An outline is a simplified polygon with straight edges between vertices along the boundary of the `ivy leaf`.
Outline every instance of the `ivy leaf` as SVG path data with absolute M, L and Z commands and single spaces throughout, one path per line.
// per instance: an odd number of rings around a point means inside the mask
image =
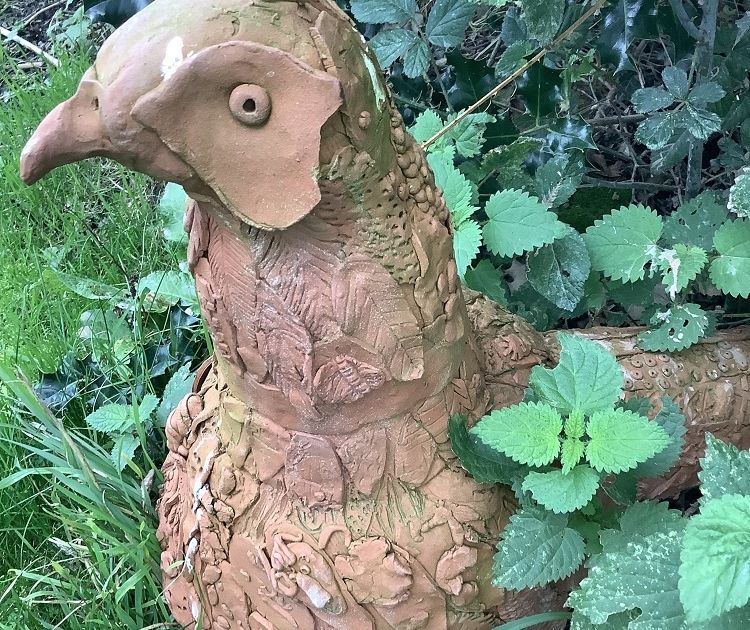
M 616 68 L 615 73 L 619 72 L 628 67 L 632 67 L 628 59 L 628 50 L 633 38 L 633 27 L 635 20 L 644 4 L 644 0 L 619 0 L 610 12 L 604 16 L 603 24 L 599 41 L 597 46 L 603 61 L 613 63 Z
M 449 48 L 460 45 L 463 41 L 465 32 L 476 8 L 467 0 L 436 0 L 427 19 L 425 27 L 425 34 L 432 44 L 445 48 Z
M 413 79 L 422 76 L 426 71 L 429 65 L 430 51 L 428 46 L 422 39 L 418 39 L 413 44 L 404 54 L 403 71 L 406 76 Z
M 433 171 L 437 186 L 441 189 L 443 197 L 450 212 L 454 226 L 458 227 L 472 216 L 477 209 L 472 203 L 474 189 L 464 175 L 453 166 L 452 161 L 440 156 L 429 155 L 428 162 Z
M 699 109 L 689 106 L 682 111 L 686 114 L 680 121 L 694 137 L 702 140 L 706 140 L 713 133 L 720 131 L 721 127 L 721 119 L 716 113 L 708 111 L 704 109 Z
M 705 191 L 694 198 L 681 205 L 678 209 L 665 219 L 663 236 L 666 241 L 673 245 L 680 243 L 690 246 L 700 247 L 704 250 L 712 250 L 714 233 L 728 218 L 727 210 L 725 206 L 717 202 L 713 192 Z
M 635 136 L 636 141 L 646 145 L 649 149 L 654 150 L 660 149 L 667 146 L 674 133 L 677 123 L 677 119 L 672 112 L 658 112 L 653 114 L 640 124 L 636 131 Z
M 369 45 L 377 57 L 382 68 L 386 69 L 392 65 L 397 59 L 403 58 L 414 45 L 420 41 L 417 33 L 404 29 L 399 28 L 390 30 L 381 30 L 369 41 Z
M 560 361 L 553 370 L 537 365 L 531 370 L 530 385 L 540 400 L 566 414 L 574 412 L 590 414 L 596 411 L 611 408 L 621 394 L 624 381 L 623 371 L 610 352 L 596 342 L 575 335 L 559 333 L 557 337 L 561 347 Z
M 720 101 L 726 94 L 722 87 L 718 83 L 711 81 L 698 83 L 691 89 L 687 99 L 688 102 L 696 107 L 703 108 L 708 104 Z
M 584 454 L 585 445 L 580 439 L 567 436 L 563 441 L 561 449 L 560 461 L 562 466 L 562 471 L 565 475 L 572 470 L 580 461 Z
M 689 520 L 684 534 L 679 571 L 679 592 L 688 620 L 694 623 L 705 622 L 722 613 L 745 605 L 750 599 L 750 496 L 730 494 L 703 503 L 700 513 Z
M 704 456 L 700 459 L 701 469 L 698 474 L 701 485 L 702 502 L 710 501 L 730 494 L 750 494 L 750 452 L 741 450 L 734 446 L 717 439 L 711 433 L 706 433 L 706 448 Z
M 403 23 L 413 18 L 417 12 L 417 5 L 415 0 L 351 0 L 350 5 L 351 11 L 357 21 L 373 24 L 396 23 Z
M 105 405 L 86 416 L 85 421 L 88 426 L 95 430 L 103 433 L 118 434 L 126 432 L 131 432 L 135 427 L 132 406 L 114 403 Z
M 750 293 L 750 219 L 739 219 L 734 221 L 728 221 L 721 226 L 714 235 L 714 246 L 719 256 L 712 261 L 709 272 L 711 279 L 718 289 L 735 297 L 739 296 L 746 298 Z
M 668 447 L 671 440 L 662 427 L 644 417 L 622 409 L 610 409 L 595 412 L 589 419 L 587 426 L 589 441 L 586 447 L 586 457 L 593 468 L 601 472 L 618 473 L 634 468 Z
M 191 373 L 188 365 L 183 365 L 173 374 L 165 387 L 162 399 L 156 411 L 156 418 L 159 423 L 159 426 L 164 427 L 169 415 L 178 405 L 182 399 L 192 391 L 195 375 Z
M 558 469 L 541 473 L 533 471 L 529 472 L 522 485 L 523 490 L 531 493 L 533 498 L 546 508 L 558 514 L 572 512 L 579 509 L 588 503 L 594 496 L 599 486 L 599 474 L 586 465 L 577 465 L 567 473 Z
M 662 250 L 657 257 L 657 263 L 663 272 L 663 283 L 671 300 L 675 299 L 677 294 L 686 288 L 690 282 L 696 278 L 703 268 L 708 260 L 706 252 L 698 247 L 689 247 L 682 244 L 675 244 L 674 249 Z
M 110 459 L 120 473 L 134 457 L 135 453 L 140 445 L 140 441 L 137 436 L 130 433 L 125 433 L 118 436 L 115 441 L 110 453 Z
M 688 93 L 688 78 L 687 74 L 682 68 L 675 66 L 667 66 L 662 73 L 662 79 L 666 88 L 675 99 L 684 100 Z
M 728 204 L 728 209 L 736 214 L 740 218 L 750 218 L 750 168 L 745 167 L 742 171 L 736 178 L 734 183 L 730 188 Z
M 535 48 L 532 43 L 526 40 L 522 40 L 513 43 L 507 47 L 500 57 L 495 66 L 496 78 L 505 78 L 517 71 L 525 64 L 527 56 L 534 52 Z
M 592 268 L 602 272 L 611 279 L 632 282 L 643 279 L 646 264 L 651 262 L 657 250 L 657 243 L 662 233 L 663 226 L 661 218 L 652 210 L 639 204 L 623 207 L 596 221 L 593 226 L 589 227 L 583 237 L 590 253 Z
M 545 208 L 536 197 L 530 197 L 526 192 L 510 189 L 496 193 L 490 197 L 485 206 L 485 211 L 489 218 L 483 229 L 485 243 L 492 252 L 500 256 L 514 256 L 551 242 L 563 236 L 569 228 L 557 219 L 556 215 Z
M 649 87 L 636 90 L 630 99 L 637 113 L 650 113 L 671 106 L 674 102 L 674 97 L 668 92 L 661 88 Z
M 661 397 L 662 407 L 653 421 L 661 427 L 670 438 L 670 442 L 667 447 L 644 462 L 638 465 L 634 472 L 635 477 L 655 477 L 665 474 L 676 464 L 682 451 L 686 431 L 685 418 L 678 405 L 667 397 Z
M 541 403 L 522 403 L 498 410 L 493 410 L 489 415 L 485 416 L 469 432 L 487 446 L 505 455 L 522 464 L 541 466 L 551 463 L 557 456 L 560 450 L 559 436 L 563 426 L 563 420 L 559 413 L 548 405 Z
M 464 280 L 468 287 L 480 292 L 494 301 L 502 305 L 507 305 L 508 296 L 505 284 L 501 282 L 502 274 L 498 269 L 496 269 L 490 260 L 486 258 L 482 258 L 474 268 L 470 268 L 465 270 Z
M 568 577 L 583 563 L 585 546 L 582 536 L 576 531 L 568 526 L 568 516 L 564 514 L 555 514 L 536 506 L 524 506 L 522 510 L 511 516 L 509 525 L 504 530 L 502 540 L 499 544 L 493 569 L 493 584 L 502 588 L 519 590 L 541 585 Z
M 453 240 L 453 244 L 455 260 L 459 276 L 463 277 L 467 268 L 474 260 L 479 252 L 482 241 L 482 235 L 480 227 L 476 221 L 470 220 L 463 221 L 454 228 Z
M 565 236 L 539 248 L 530 254 L 527 259 L 527 278 L 535 290 L 563 310 L 572 311 L 582 298 L 584 291 L 584 284 L 590 272 L 590 262 L 587 248 L 581 236 L 574 229 L 570 229 Z
M 655 327 L 638 335 L 638 344 L 641 349 L 647 351 L 676 351 L 684 349 L 694 344 L 703 337 L 708 327 L 709 322 L 707 316 L 698 305 L 689 303 L 681 305 L 674 305 L 665 311 L 658 311 L 649 322 Z

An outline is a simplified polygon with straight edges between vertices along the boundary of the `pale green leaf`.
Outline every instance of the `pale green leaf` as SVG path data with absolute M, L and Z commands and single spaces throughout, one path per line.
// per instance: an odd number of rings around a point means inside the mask
M 184 227 L 184 218 L 188 200 L 187 194 L 182 186 L 171 182 L 167 184 L 159 202 L 159 211 L 163 224 L 163 233 L 166 240 L 172 242 L 184 242 L 188 239 Z
M 195 374 L 191 373 L 188 365 L 182 365 L 172 376 L 165 387 L 162 399 L 156 411 L 156 417 L 162 427 L 165 426 L 169 415 L 178 405 L 182 399 L 192 391 L 193 383 L 195 379 Z
M 616 210 L 597 221 L 582 235 L 590 253 L 592 268 L 602 272 L 611 279 L 630 282 L 643 279 L 646 265 L 652 261 L 657 251 L 657 243 L 662 233 L 663 226 L 661 218 L 653 210 L 641 205 L 632 205 Z
M 127 291 L 104 283 L 86 278 L 65 273 L 55 269 L 51 269 L 58 280 L 69 289 L 78 295 L 87 299 L 94 300 L 101 300 L 113 302 L 124 299 L 127 295 Z
M 704 456 L 700 459 L 701 469 L 698 474 L 701 484 L 702 502 L 707 501 L 731 494 L 743 494 L 750 495 L 750 451 L 741 450 L 734 446 L 717 439 L 711 433 L 706 433 L 706 448 Z
M 520 254 L 551 242 L 565 235 L 569 228 L 535 198 L 522 191 L 510 189 L 496 193 L 490 197 L 485 206 L 485 211 L 489 218 L 483 229 L 485 245 L 495 254 L 508 257 Z
M 580 461 L 584 455 L 585 445 L 580 439 L 567 436 L 563 441 L 561 448 L 560 460 L 562 467 L 562 472 L 567 473 L 573 469 Z
M 663 272 L 663 283 L 671 300 L 675 299 L 677 294 L 685 289 L 691 281 L 695 279 L 702 270 L 708 259 L 706 252 L 698 247 L 689 247 L 682 244 L 676 244 L 673 249 L 661 250 L 656 259 L 657 264 Z
M 576 411 L 582 413 L 589 414 L 599 410 L 611 408 L 621 395 L 624 379 L 622 369 L 611 353 L 598 343 L 575 335 L 559 333 L 558 338 L 561 348 L 560 362 L 553 370 L 536 365 L 532 370 L 530 378 L 530 385 L 541 401 L 545 402 L 566 414 Z
M 674 66 L 667 66 L 662 73 L 662 79 L 665 86 L 673 97 L 680 100 L 685 99 L 688 93 L 688 77 L 686 72 L 681 68 Z
M 689 103 L 698 107 L 704 107 L 708 104 L 720 101 L 726 94 L 723 88 L 717 83 L 713 81 L 698 83 L 691 89 L 687 99 Z
M 484 143 L 484 135 L 487 124 L 496 121 L 495 117 L 485 112 L 479 112 L 466 115 L 446 133 L 447 138 L 454 143 L 457 153 L 462 156 L 468 158 L 479 154 Z M 447 123 L 462 115 L 462 112 L 448 116 Z
M 127 432 L 131 432 L 135 427 L 132 408 L 128 405 L 124 405 L 115 403 L 104 405 L 85 417 L 86 424 L 98 432 L 117 434 Z
M 576 438 L 582 438 L 585 434 L 585 417 L 583 412 L 579 410 L 575 410 L 564 420 L 564 432 L 567 437 Z
M 706 140 L 713 133 L 720 131 L 721 127 L 721 119 L 716 113 L 690 106 L 681 111 L 685 114 L 680 121 L 681 126 L 685 126 L 694 137 L 702 140 Z
M 156 271 L 140 279 L 137 286 L 138 293 L 147 292 L 148 296 L 145 300 L 146 302 L 158 299 L 166 301 L 170 304 L 176 304 L 182 300 L 194 305 L 198 303 L 198 300 L 193 278 L 189 274 L 178 271 Z
M 554 157 L 538 168 L 535 173 L 535 187 L 540 202 L 547 207 L 558 207 L 567 202 L 576 191 L 581 182 L 584 172 L 583 164 L 577 159 L 571 160 L 569 155 L 565 154 Z
M 513 459 L 519 463 L 540 466 L 549 464 L 558 456 L 560 449 L 560 442 L 559 438 L 563 425 L 562 417 L 554 408 L 542 403 L 522 403 L 494 411 L 481 419 L 477 425 L 470 430 L 470 434 L 476 436 L 483 444 Z
M 493 570 L 493 584 L 502 588 L 518 590 L 541 585 L 568 577 L 583 563 L 585 546 L 582 536 L 576 531 L 568 526 L 568 515 L 552 513 L 537 506 L 526 506 L 521 510 L 512 516 L 509 524 L 503 532 L 503 540 L 499 543 Z
M 150 393 L 146 393 L 138 406 L 138 415 L 140 422 L 144 422 L 149 419 L 152 413 L 157 409 L 159 402 L 158 398 L 154 395 Z
M 644 462 L 638 465 L 634 471 L 635 477 L 656 477 L 664 474 L 674 467 L 679 459 L 684 445 L 684 438 L 686 431 L 685 418 L 678 405 L 666 396 L 661 398 L 662 407 L 653 421 L 661 427 L 670 438 L 670 442 L 667 447 Z
M 559 514 L 572 512 L 586 505 L 593 497 L 599 486 L 599 474 L 585 464 L 576 466 L 568 472 L 557 469 L 541 473 L 533 471 L 529 472 L 524 481 L 522 487 L 524 491 L 530 492 L 535 500 L 547 509 Z
M 473 193 L 473 186 L 464 175 L 454 167 L 451 161 L 438 155 L 429 155 L 428 162 L 433 171 L 436 184 L 441 190 L 446 204 L 451 214 L 452 222 L 456 228 L 471 217 L 477 209 L 472 203 Z
M 476 257 L 479 251 L 482 241 L 482 233 L 480 227 L 476 221 L 470 220 L 466 220 L 455 226 L 453 237 L 453 244 L 455 260 L 459 276 L 463 277 L 465 271 Z
M 521 0 L 521 4 L 523 8 L 523 15 L 529 37 L 536 39 L 542 46 L 550 43 L 557 33 L 562 22 L 565 10 L 565 0 Z
M 648 351 L 676 351 L 684 349 L 694 344 L 705 335 L 709 322 L 707 315 L 697 304 L 686 303 L 681 305 L 673 305 L 665 311 L 658 311 L 651 320 L 652 328 L 638 335 L 638 342 L 640 349 Z
M 677 117 L 671 112 L 658 112 L 651 115 L 639 125 L 636 131 L 635 136 L 636 141 L 646 145 L 649 149 L 654 150 L 663 148 L 667 146 L 676 128 Z
M 140 444 L 138 437 L 130 433 L 125 433 L 116 437 L 110 453 L 110 459 L 118 471 L 122 471 L 133 458 Z
M 691 518 L 685 530 L 679 572 L 679 584 L 680 598 L 690 622 L 705 622 L 722 613 L 744 605 L 750 600 L 750 496 L 730 494 L 703 503 L 699 514 Z
M 648 87 L 636 90 L 630 99 L 637 113 L 650 113 L 671 106 L 674 102 L 674 97 L 668 92 L 661 88 Z
M 438 114 L 433 110 L 427 109 L 416 117 L 414 123 L 409 129 L 410 133 L 418 143 L 423 143 L 441 130 L 444 125 L 442 120 Z
M 714 234 L 718 227 L 726 221 L 728 217 L 726 206 L 717 202 L 715 195 L 712 191 L 705 191 L 682 205 L 665 219 L 663 236 L 665 241 L 673 245 L 678 244 L 699 247 L 707 251 L 713 249 L 713 240 Z
M 750 219 L 739 219 L 734 221 L 728 221 L 719 228 L 714 236 L 714 246 L 719 256 L 713 260 L 710 266 L 710 277 L 713 282 L 720 290 L 733 296 L 749 297 L 750 293 Z
M 395 23 L 402 23 L 414 17 L 417 12 L 417 5 L 415 0 L 351 0 L 350 7 L 353 15 L 358 21 L 372 24 Z
M 412 31 L 398 28 L 389 30 L 382 30 L 378 33 L 369 41 L 369 45 L 377 57 L 380 64 L 383 69 L 387 69 L 398 59 L 403 57 L 419 40 L 418 34 Z
M 736 178 L 734 183 L 730 188 L 728 204 L 728 209 L 733 212 L 740 218 L 750 218 L 750 168 L 744 168 L 740 174 Z
M 425 34 L 432 44 L 446 48 L 458 46 L 463 42 L 464 36 L 469 23 L 476 9 L 468 0 L 436 0 L 428 16 L 425 27 Z
M 593 468 L 601 472 L 618 473 L 635 468 L 638 464 L 646 461 L 666 448 L 672 441 L 662 427 L 644 417 L 622 409 L 611 409 L 594 412 L 589 419 L 587 425 L 588 443 L 586 447 L 586 458 Z

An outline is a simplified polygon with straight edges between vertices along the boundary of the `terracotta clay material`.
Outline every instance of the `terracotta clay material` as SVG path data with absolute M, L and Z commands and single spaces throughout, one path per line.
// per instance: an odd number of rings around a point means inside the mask
M 554 359 L 554 342 L 482 297 L 471 295 L 468 311 L 453 259 L 449 215 L 421 150 L 403 128 L 374 59 L 350 21 L 331 0 L 288 2 L 197 0 L 185 12 L 168 0 L 157 0 L 111 36 L 75 96 L 45 119 L 22 155 L 22 175 L 29 182 L 65 162 L 103 154 L 159 178 L 181 183 L 193 199 L 187 212 L 188 258 L 216 351 L 213 364 L 167 422 L 168 453 L 159 510 L 166 597 L 178 622 L 215 629 L 482 630 L 536 611 L 559 609 L 565 597 L 554 589 L 504 593 L 488 583 L 494 546 L 516 505 L 508 488 L 478 485 L 459 467 L 446 435 L 449 415 L 460 412 L 474 421 L 492 407 L 518 401 L 532 365 Z M 744 440 L 748 347 L 744 337 L 717 339 L 679 357 L 639 353 L 629 332 L 606 330 L 589 332 L 612 346 L 626 368 L 631 391 L 678 396 L 692 422 L 688 451 L 676 472 L 648 490 L 652 495 L 674 493 L 693 480 L 700 435 L 705 427 L 738 441 Z

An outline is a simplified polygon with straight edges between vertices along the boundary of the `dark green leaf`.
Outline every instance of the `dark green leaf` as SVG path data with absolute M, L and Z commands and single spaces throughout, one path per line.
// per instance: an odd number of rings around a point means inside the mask
M 381 31 L 370 40 L 369 44 L 373 51 L 376 55 L 382 68 L 387 69 L 394 62 L 405 55 L 410 48 L 419 42 L 419 37 L 415 32 L 399 28 L 396 29 Z
M 523 15 L 529 37 L 536 39 L 542 46 L 550 43 L 557 33 L 563 18 L 565 6 L 565 0 L 521 0 L 523 11 Z
M 684 203 L 674 212 L 665 219 L 663 236 L 665 241 L 671 245 L 681 243 L 686 245 L 699 247 L 707 251 L 713 249 L 713 237 L 718 227 L 726 221 L 728 217 L 726 206 L 717 202 L 715 195 L 712 191 L 705 191 L 696 197 Z
M 417 5 L 415 0 L 351 0 L 350 5 L 352 13 L 358 21 L 372 24 L 395 23 L 403 23 L 413 18 L 417 12 Z
M 466 427 L 466 418 L 459 415 L 452 415 L 449 422 L 449 434 L 453 451 L 458 457 L 462 465 L 478 483 L 495 483 L 510 484 L 516 481 L 525 470 L 523 467 L 500 453 L 495 452 L 491 460 L 483 455 L 483 450 L 476 447 L 476 440 L 469 433 Z
M 675 99 L 684 100 L 688 93 L 688 77 L 686 73 L 683 69 L 676 66 L 667 66 L 662 73 L 662 79 L 666 88 Z
M 601 33 L 598 43 L 598 49 L 603 61 L 614 65 L 617 73 L 631 65 L 628 59 L 628 50 L 633 39 L 633 27 L 635 19 L 644 4 L 644 0 L 618 0 L 615 6 L 609 11 L 605 11 L 602 23 Z
M 519 41 L 512 44 L 504 51 L 495 67 L 496 76 L 499 78 L 504 78 L 509 76 L 521 68 L 524 64 L 527 56 L 534 52 L 535 48 L 529 41 Z
M 465 273 L 464 280 L 469 288 L 479 291 L 494 301 L 502 305 L 507 305 L 507 291 L 505 283 L 502 280 L 502 273 L 494 267 L 491 261 L 486 258 L 482 258 L 474 268 L 468 268 Z
M 631 101 L 636 111 L 640 113 L 650 113 L 671 106 L 674 102 L 674 98 L 670 93 L 665 90 L 660 88 L 650 87 L 636 90 L 631 97 Z
M 466 0 L 436 0 L 427 19 L 425 27 L 425 33 L 430 42 L 437 46 L 448 48 L 460 45 L 463 41 L 466 29 L 477 6 Z

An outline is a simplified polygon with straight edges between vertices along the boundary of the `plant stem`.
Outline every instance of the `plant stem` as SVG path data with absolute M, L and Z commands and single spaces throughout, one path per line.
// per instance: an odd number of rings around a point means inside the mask
M 42 50 L 42 49 L 25 39 L 19 36 L 10 30 L 0 26 L 0 35 L 16 43 L 37 55 L 42 57 L 54 66 L 59 68 L 60 64 L 58 59 Z

